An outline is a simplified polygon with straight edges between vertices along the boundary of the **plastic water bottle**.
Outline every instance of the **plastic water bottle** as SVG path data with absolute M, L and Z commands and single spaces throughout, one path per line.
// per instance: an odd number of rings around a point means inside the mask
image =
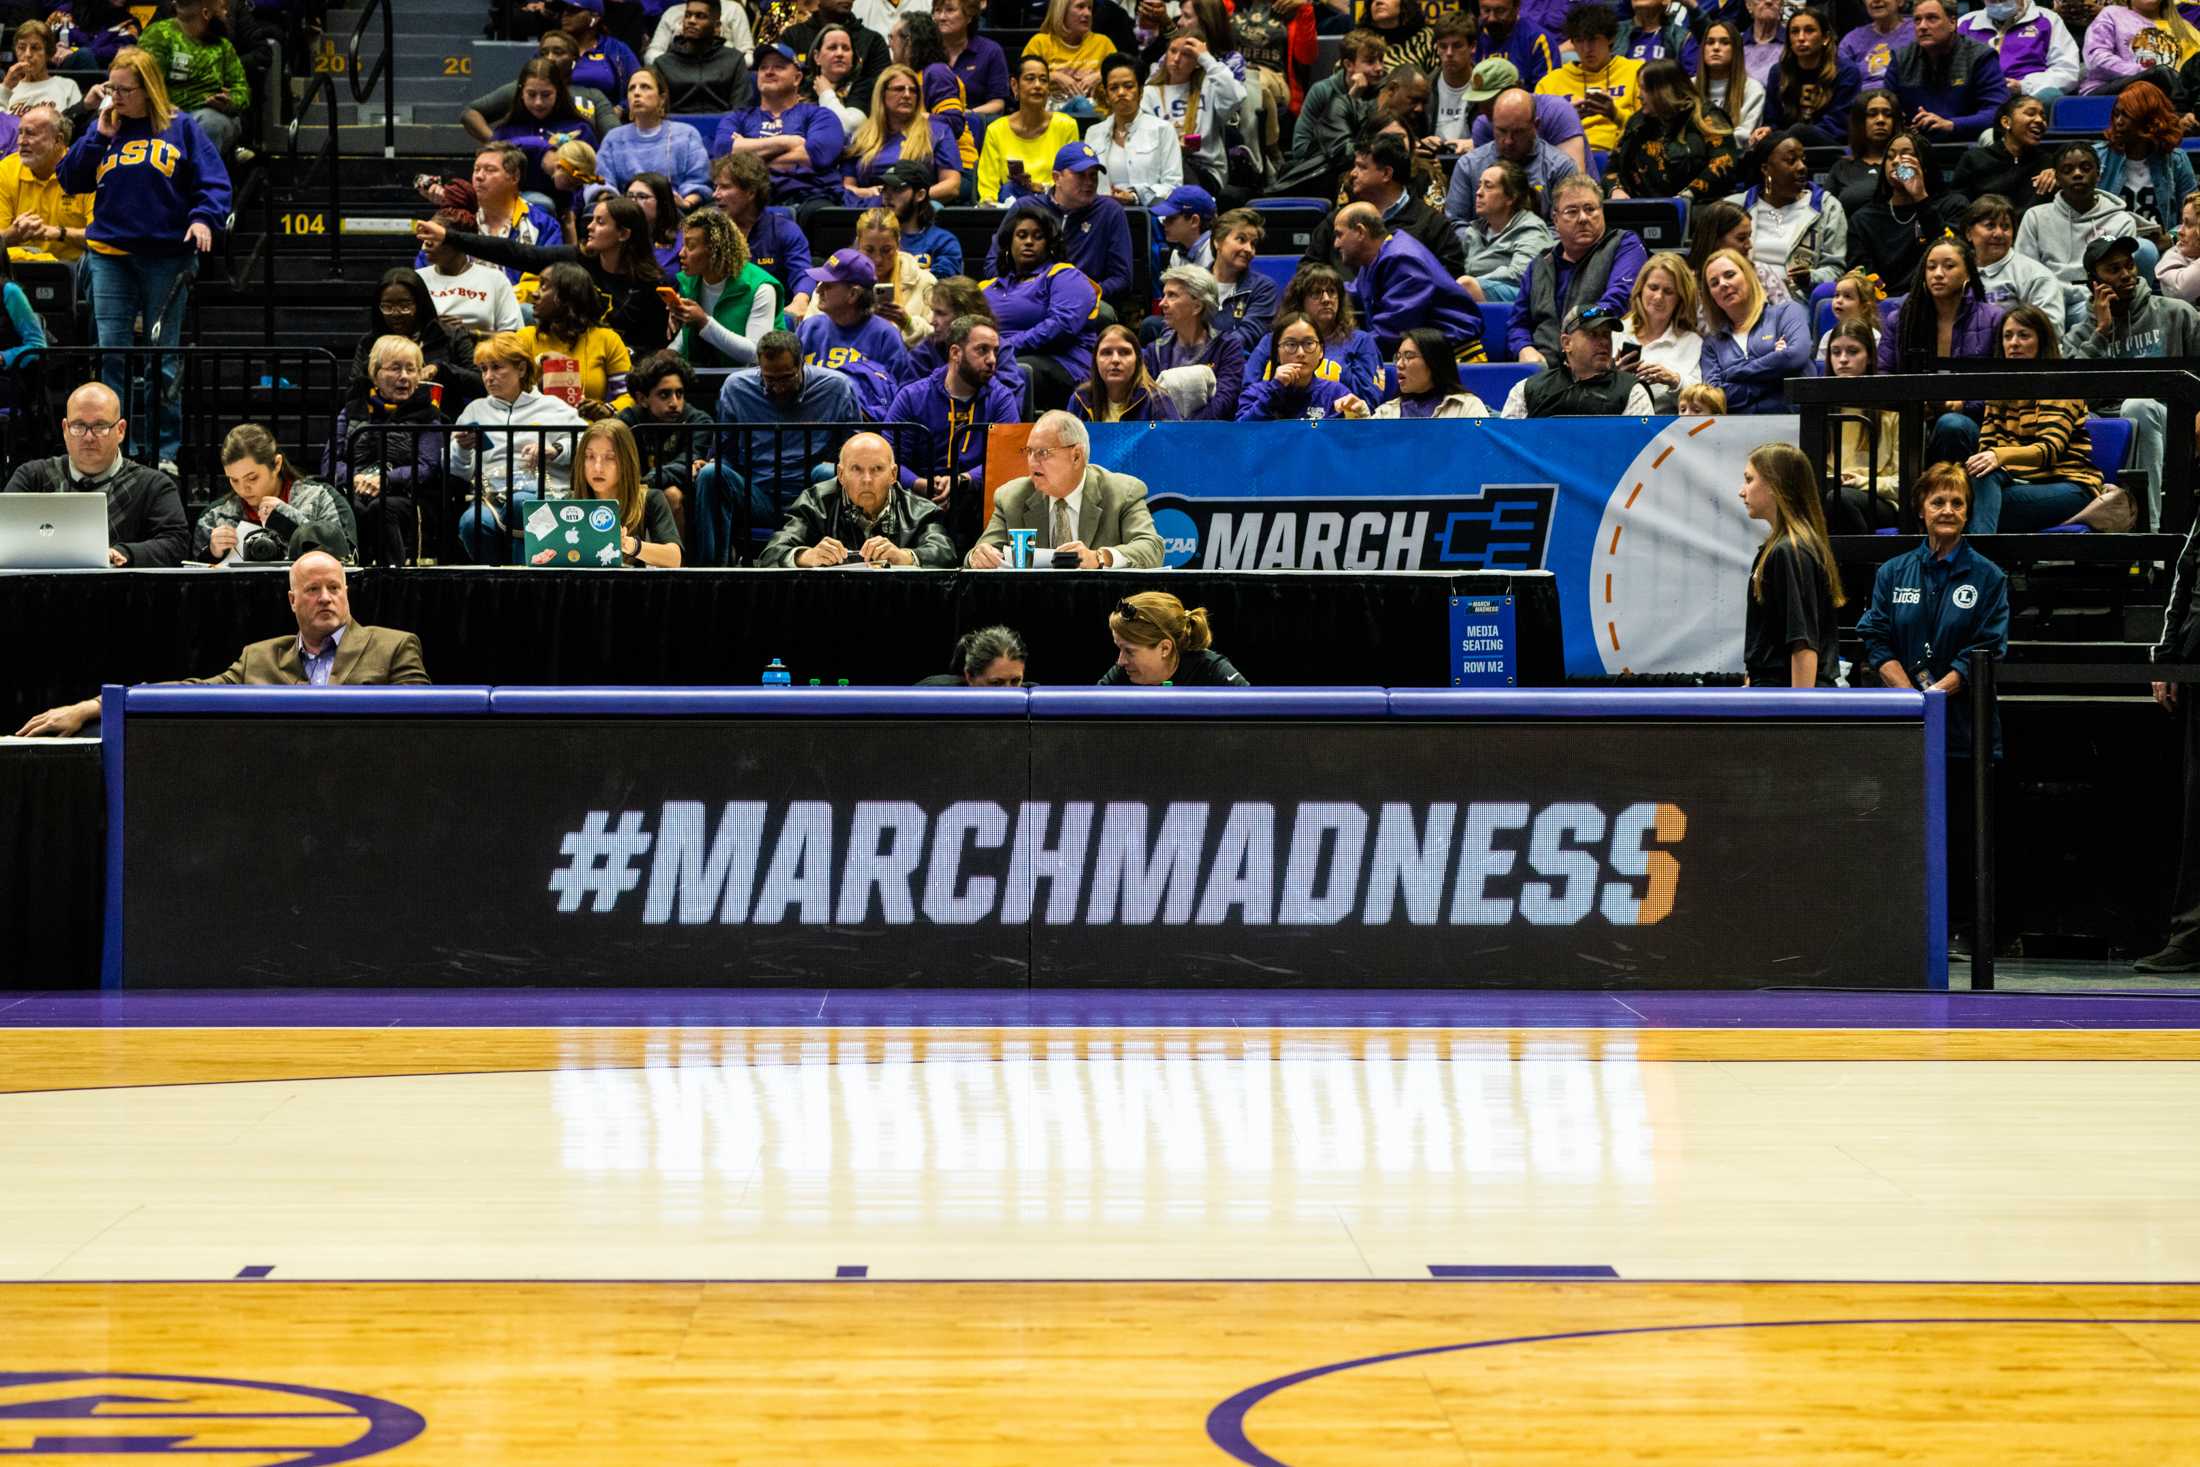
M 791 687 L 792 683 L 791 673 L 780 658 L 775 657 L 763 672 L 761 679 L 762 686 Z

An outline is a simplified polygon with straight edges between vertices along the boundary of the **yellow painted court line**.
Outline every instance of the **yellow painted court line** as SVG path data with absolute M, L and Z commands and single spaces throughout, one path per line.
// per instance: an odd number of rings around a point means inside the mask
M 1616 1063 L 2019 1061 L 2200 1061 L 2200 1029 L 1847 1029 L 1393 1028 L 1077 1027 L 770 1027 L 691 1027 L 398 1029 L 372 1028 L 27 1029 L 0 1031 L 0 1094 L 90 1088 L 538 1071 L 1145 1056 L 1230 1060 L 1316 1059 L 1563 1060 Z

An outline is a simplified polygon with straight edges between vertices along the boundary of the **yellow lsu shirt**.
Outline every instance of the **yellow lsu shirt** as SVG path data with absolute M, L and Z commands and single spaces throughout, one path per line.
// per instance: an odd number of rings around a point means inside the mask
M 1617 119 L 1607 119 L 1600 114 L 1581 113 L 1581 120 L 1590 149 L 1608 152 L 1615 147 L 1621 130 L 1640 107 L 1639 77 L 1643 62 L 1615 56 L 1596 71 L 1586 71 L 1579 62 L 1570 62 L 1549 72 L 1535 87 L 1536 94 L 1558 96 L 1575 102 L 1596 90 L 1612 96 Z

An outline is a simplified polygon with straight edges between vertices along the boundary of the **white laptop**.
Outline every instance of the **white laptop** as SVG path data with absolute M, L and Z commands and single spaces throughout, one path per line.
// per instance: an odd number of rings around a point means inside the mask
M 108 561 L 108 503 L 103 492 L 0 493 L 0 569 L 49 570 L 107 567 Z

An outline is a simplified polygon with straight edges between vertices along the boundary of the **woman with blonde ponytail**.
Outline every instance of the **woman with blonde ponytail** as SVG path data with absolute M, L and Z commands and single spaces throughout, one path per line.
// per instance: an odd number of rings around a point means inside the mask
M 1753 566 L 1746 605 L 1744 659 L 1747 684 L 1758 687 L 1823 687 L 1836 686 L 1838 635 L 1833 612 L 1846 601 L 1831 551 L 1816 480 L 1808 459 L 1793 445 L 1773 443 L 1754 449 L 1745 466 L 1740 496 L 1750 518 L 1768 523 L 1771 531 Z
M 1098 681 L 1103 685 L 1250 686 L 1249 681 L 1224 657 L 1212 649 L 1212 632 L 1204 607 L 1187 610 L 1175 596 L 1159 591 L 1134 594 L 1118 602 L 1108 622 L 1118 653 L 1116 664 Z

